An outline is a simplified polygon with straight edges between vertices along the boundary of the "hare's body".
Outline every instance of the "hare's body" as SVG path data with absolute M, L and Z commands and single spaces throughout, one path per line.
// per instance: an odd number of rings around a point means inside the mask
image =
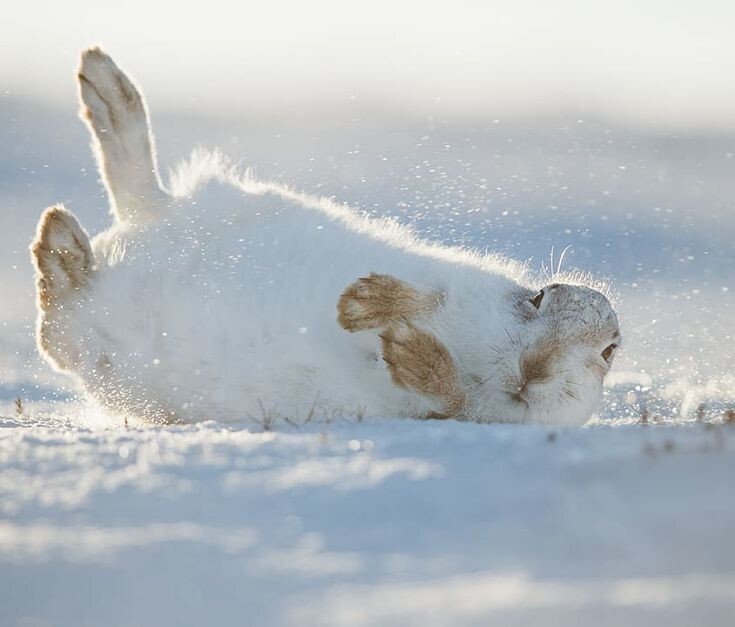
M 305 419 L 308 415 L 443 415 L 478 420 L 534 421 L 577 424 L 586 421 L 600 395 L 604 361 L 578 368 L 577 362 L 591 359 L 618 337 L 617 322 L 604 296 L 588 288 L 552 285 L 543 303 L 528 304 L 536 291 L 517 263 L 425 243 L 391 221 L 369 219 L 346 207 L 240 177 L 214 155 L 198 154 L 171 181 L 168 195 L 159 187 L 143 103 L 137 91 L 106 56 L 95 50 L 86 52 L 80 77 L 85 116 L 97 141 L 98 155 L 117 221 L 90 243 L 70 213 L 58 207 L 46 211 L 33 251 L 39 273 L 39 342 L 44 353 L 60 368 L 76 374 L 89 392 L 107 406 L 165 420 L 240 419 L 245 417 Z
M 74 322 L 80 328 L 70 336 L 88 336 L 98 354 L 95 372 L 104 398 L 138 412 L 172 413 L 181 420 L 253 416 L 266 412 L 293 417 L 308 415 L 315 402 L 320 413 L 387 415 L 422 415 L 435 408 L 435 403 L 394 385 L 383 361 L 378 331 L 349 335 L 337 324 L 337 303 L 343 290 L 356 278 L 375 272 L 395 274 L 415 285 L 447 294 L 441 315 L 426 316 L 422 325 L 429 330 L 442 328 L 442 339 L 451 351 L 474 332 L 476 340 L 498 346 L 508 342 L 502 322 L 510 303 L 503 296 L 517 289 L 520 267 L 456 250 L 423 244 L 395 223 L 361 218 L 351 209 L 252 182 L 241 183 L 232 178 L 232 194 L 224 193 L 220 182 L 206 183 L 206 177 L 193 197 L 173 203 L 162 225 L 111 229 L 91 241 L 98 269 Z M 464 297 L 455 302 L 453 287 L 473 285 L 473 291 L 455 290 Z M 482 298 L 483 307 L 478 309 L 472 298 Z M 481 319 L 472 319 L 472 311 L 481 311 Z

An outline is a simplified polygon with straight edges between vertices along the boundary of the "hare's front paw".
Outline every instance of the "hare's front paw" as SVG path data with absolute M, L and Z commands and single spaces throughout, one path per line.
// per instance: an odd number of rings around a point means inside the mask
M 441 301 L 441 296 L 435 293 L 428 294 L 419 291 L 397 278 L 387 275 L 372 273 L 367 277 L 360 278 L 345 289 L 338 302 L 338 322 L 346 330 L 352 332 L 385 327 L 395 322 L 416 319 L 431 313 Z
M 384 360 L 387 364 L 393 381 L 398 386 L 435 399 L 441 406 L 441 412 L 429 414 L 430 418 L 445 418 L 453 416 L 460 412 L 465 402 L 464 392 L 453 360 L 447 349 L 435 336 L 416 327 L 409 322 L 390 325 L 381 335 Z

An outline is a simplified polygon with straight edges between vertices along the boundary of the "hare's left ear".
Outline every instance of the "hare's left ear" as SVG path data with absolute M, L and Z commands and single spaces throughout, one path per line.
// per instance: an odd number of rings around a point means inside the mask
M 94 258 L 88 237 L 72 213 L 59 205 L 47 209 L 40 219 L 35 239 L 31 247 L 32 258 L 37 272 L 38 303 L 42 311 L 63 307 L 63 303 L 83 291 L 88 284 L 94 263 Z

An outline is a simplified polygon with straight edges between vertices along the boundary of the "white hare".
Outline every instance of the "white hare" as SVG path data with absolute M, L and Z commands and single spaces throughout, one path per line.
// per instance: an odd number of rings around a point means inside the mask
M 72 213 L 58 205 L 43 213 L 31 251 L 37 271 L 39 317 L 37 335 L 41 353 L 57 368 L 76 376 L 85 390 L 107 407 L 160 421 L 234 420 L 263 415 L 297 418 L 312 415 L 451 417 L 468 420 L 583 424 L 595 409 L 620 336 L 617 318 L 606 296 L 588 286 L 556 283 L 539 290 L 520 265 L 502 258 L 424 242 L 393 221 L 370 219 L 347 207 L 241 176 L 218 155 L 199 153 L 178 168 L 165 188 L 159 179 L 147 113 L 141 94 L 106 54 L 97 48 L 84 51 L 79 72 L 81 113 L 92 134 L 95 153 L 112 208 L 114 225 L 90 241 Z

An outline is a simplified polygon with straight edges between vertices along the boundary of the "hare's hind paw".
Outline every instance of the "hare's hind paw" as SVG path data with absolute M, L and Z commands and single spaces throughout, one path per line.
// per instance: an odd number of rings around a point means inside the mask
M 82 114 L 90 123 L 98 134 L 124 131 L 127 125 L 137 123 L 147 127 L 143 101 L 138 91 L 125 74 L 121 72 L 110 57 L 98 48 L 90 48 L 83 53 L 78 74 L 82 104 Z
M 159 207 L 167 201 L 158 179 L 152 136 L 149 130 L 148 118 L 142 95 L 129 78 L 121 71 L 110 57 L 98 48 L 91 48 L 82 53 L 78 76 L 81 104 L 80 115 L 87 125 L 94 139 L 95 150 L 102 177 L 109 194 L 114 213 L 121 222 L 134 223 L 147 223 L 156 219 Z
M 338 322 L 346 330 L 352 332 L 385 327 L 395 322 L 416 319 L 431 313 L 441 301 L 441 297 L 435 293 L 429 294 L 418 291 L 406 283 L 394 277 L 387 275 L 372 273 L 367 277 L 363 277 L 354 282 L 342 293 L 338 303 Z
M 433 335 L 417 328 L 411 323 L 393 324 L 380 335 L 383 348 L 383 357 L 388 367 L 393 382 L 398 386 L 434 399 L 440 404 L 442 410 L 429 414 L 430 418 L 446 418 L 458 414 L 464 406 L 465 397 L 455 364 L 446 347 Z
M 37 272 L 37 282 L 39 302 L 42 310 L 50 309 L 81 290 L 87 285 L 94 261 L 88 237 L 77 221 L 73 214 L 61 206 L 54 206 L 45 211 L 39 223 L 36 237 L 31 247 L 32 256 Z

